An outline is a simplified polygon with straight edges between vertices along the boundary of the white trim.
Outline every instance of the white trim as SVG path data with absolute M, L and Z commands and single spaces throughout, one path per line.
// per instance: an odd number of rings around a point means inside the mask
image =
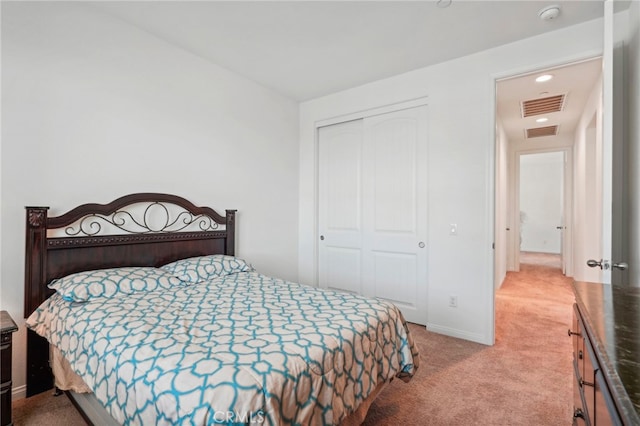
M 575 186 L 574 173 L 574 157 L 573 146 L 565 154 L 565 172 L 564 176 L 565 184 L 564 212 L 565 218 L 565 225 L 566 231 L 565 235 L 566 239 L 569 243 L 566 250 L 566 259 L 564 259 L 565 269 L 564 274 L 568 277 L 573 277 L 574 273 L 574 225 L 573 221 L 574 217 L 574 190 Z
M 12 388 L 12 400 L 14 401 L 20 399 L 26 398 L 26 394 L 27 388 L 26 384 L 20 386 L 16 386 Z
M 438 324 L 427 323 L 426 327 L 428 331 L 448 336 L 462 339 L 488 345 L 492 345 L 494 343 L 487 343 L 486 336 L 480 333 L 470 333 L 457 329 L 449 327 L 437 325 Z
M 388 113 L 420 106 L 428 105 L 428 97 L 422 97 L 413 99 L 391 104 L 384 105 L 377 107 L 345 114 L 316 121 L 315 123 L 316 133 L 316 143 L 317 141 L 317 130 L 318 128 L 340 123 Z
M 508 203 L 508 207 L 510 219 L 510 231 L 508 245 L 509 257 L 512 261 L 511 270 L 515 272 L 520 272 L 520 261 L 519 256 L 520 250 L 515 248 L 520 246 L 520 224 L 519 188 L 520 182 L 516 180 L 516 176 L 519 176 L 519 156 L 513 149 L 509 149 L 509 163 L 508 167 L 509 183 L 509 188 L 508 190 L 510 198 Z
M 319 241 L 320 236 L 319 231 L 319 211 L 320 207 L 319 198 L 320 173 L 319 169 L 320 165 L 319 130 L 320 126 L 316 125 L 314 129 L 313 164 L 314 169 L 313 174 L 313 201 L 314 205 L 313 210 L 313 224 L 314 244 L 312 244 L 313 255 L 312 268 L 313 286 L 319 287 L 320 283 L 319 274 Z
M 486 270 L 485 285 L 490 288 L 485 293 L 486 298 L 482 303 L 489 308 L 488 310 L 483 329 L 486 330 L 486 334 L 482 340 L 474 340 L 484 344 L 495 345 L 495 252 L 496 232 L 495 228 L 496 214 L 496 181 L 495 177 L 496 171 L 496 130 L 497 118 L 495 114 L 497 101 L 496 96 L 496 80 L 489 75 L 488 90 L 493 91 L 493 96 L 487 96 L 490 100 L 490 108 L 491 114 L 489 114 L 490 126 L 490 131 L 489 136 L 493 143 L 489 144 L 486 161 L 486 186 L 487 199 L 485 215 L 487 221 L 485 225 L 484 238 L 489 245 L 486 249 L 486 261 L 485 259 Z
M 549 71 L 555 69 L 590 61 L 595 59 L 602 58 L 603 54 L 602 50 L 591 50 L 580 54 L 568 56 L 563 60 L 561 62 L 555 61 L 546 62 L 513 69 L 513 70 L 493 74 L 493 77 L 496 83 L 502 80 L 534 74 L 541 71 Z
M 614 55 L 614 4 L 613 0 L 605 0 L 604 5 L 604 50 L 602 59 L 603 63 L 603 84 L 601 97 L 602 107 L 601 117 L 602 123 L 602 131 L 601 136 L 602 140 L 601 165 L 602 187 L 601 191 L 602 201 L 600 238 L 601 246 L 601 259 L 610 262 L 612 253 L 612 215 L 613 197 L 612 184 L 613 148 L 613 85 L 614 71 L 613 67 Z M 611 268 L 604 268 L 601 273 L 601 283 L 610 284 L 612 279 Z

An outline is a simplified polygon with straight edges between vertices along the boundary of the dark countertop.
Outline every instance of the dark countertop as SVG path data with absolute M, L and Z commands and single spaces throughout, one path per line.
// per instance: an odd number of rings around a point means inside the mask
M 17 331 L 18 327 L 8 313 L 9 312 L 2 310 L 4 311 L 0 311 L 0 331 L 2 334 Z
M 625 424 L 640 425 L 640 288 L 585 282 L 574 282 L 573 285 L 576 296 L 576 302 L 582 314 L 587 332 L 591 337 L 593 346 L 617 407 Z

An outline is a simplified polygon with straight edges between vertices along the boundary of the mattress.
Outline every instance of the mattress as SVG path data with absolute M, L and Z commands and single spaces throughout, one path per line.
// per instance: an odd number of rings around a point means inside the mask
M 93 299 L 83 302 L 69 302 L 56 293 L 41 305 L 27 320 L 28 327 L 47 339 L 64 356 L 73 372 L 78 375 L 114 419 L 123 424 L 222 424 L 253 423 L 276 424 L 339 424 L 370 402 L 383 385 L 396 377 L 409 381 L 419 366 L 419 354 L 400 311 L 390 302 L 355 295 L 319 289 L 273 278 L 252 271 L 231 274 L 185 286 Z

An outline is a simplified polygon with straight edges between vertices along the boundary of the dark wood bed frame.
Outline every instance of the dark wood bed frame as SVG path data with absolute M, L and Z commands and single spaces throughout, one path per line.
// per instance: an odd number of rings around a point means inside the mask
M 207 254 L 235 255 L 235 210 L 226 210 L 226 215 L 222 216 L 209 207 L 197 207 L 186 199 L 173 195 L 157 193 L 138 193 L 121 197 L 107 204 L 83 204 L 58 217 L 47 217 L 48 207 L 26 207 L 25 305 L 24 314 L 26 318 L 43 302 L 55 292 L 47 287 L 51 280 L 79 271 L 127 266 L 159 266 L 178 259 Z M 49 363 L 49 343 L 33 331 L 27 330 L 27 397 L 53 388 L 53 378 Z M 150 226 L 145 218 L 150 207 L 159 208 L 168 213 L 167 206 L 177 206 L 184 211 L 174 218 L 167 214 L 166 226 Z M 136 223 L 134 232 L 121 225 L 132 216 L 127 213 L 127 208 L 135 205 L 147 206 L 144 210 L 144 219 Z M 123 232 L 116 235 L 100 235 L 103 221 Z M 88 233 L 70 226 L 86 219 Z M 64 230 L 65 236 L 49 236 L 51 230 Z M 224 230 L 217 228 L 224 224 Z M 198 230 L 190 230 L 195 226 Z

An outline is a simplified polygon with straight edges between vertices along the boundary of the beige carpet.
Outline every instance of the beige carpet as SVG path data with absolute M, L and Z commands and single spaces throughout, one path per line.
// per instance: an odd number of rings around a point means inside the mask
M 423 364 L 410 384 L 394 381 L 373 404 L 366 421 L 366 425 L 566 425 L 571 424 L 572 386 L 571 345 L 566 333 L 571 321 L 573 297 L 570 287 L 571 280 L 561 275 L 557 256 L 540 255 L 522 256 L 521 272 L 509 273 L 496 298 L 496 345 L 489 347 L 427 332 L 420 327 L 412 326 L 423 357 Z
M 423 327 L 411 324 L 411 328 L 422 355 L 422 364 L 413 380 L 409 384 L 396 380 L 387 387 L 373 404 L 366 420 L 365 425 L 545 425 L 567 425 L 571 423 L 572 387 L 571 348 L 566 332 L 570 324 L 573 296 L 569 285 L 571 281 L 560 274 L 558 256 L 533 254 L 522 254 L 521 273 L 509 273 L 496 298 L 496 344 L 491 347 L 428 332 Z M 55 398 L 46 393 L 35 397 L 14 402 L 14 422 L 15 426 L 30 425 L 71 426 L 85 424 L 65 396 Z

